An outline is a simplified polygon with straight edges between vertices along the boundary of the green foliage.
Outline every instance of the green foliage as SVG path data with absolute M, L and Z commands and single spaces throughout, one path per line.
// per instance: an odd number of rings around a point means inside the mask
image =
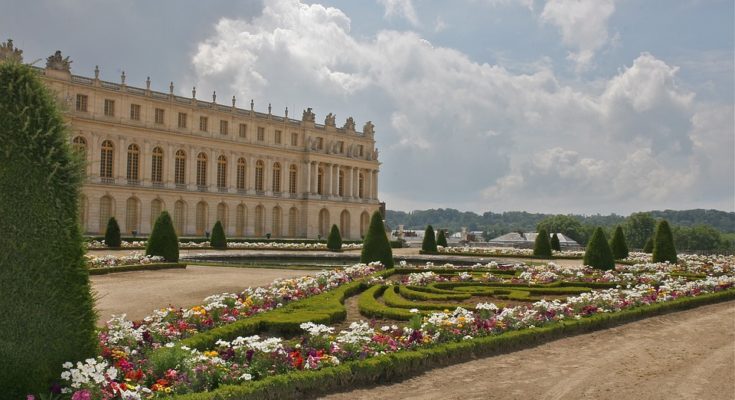
M 53 96 L 30 67 L 13 62 L 0 62 L 0 188 L 0 280 L 0 308 L 2 312 L 0 330 L 0 397 L 11 399 L 25 398 L 29 394 L 47 393 L 53 381 L 58 381 L 64 362 L 80 360 L 95 356 L 97 344 L 95 329 L 96 320 L 78 220 L 78 204 L 82 178 L 82 161 L 70 149 L 66 124 L 59 112 Z
M 470 298 L 472 294 L 466 293 L 461 293 L 441 294 L 428 292 L 421 290 L 424 287 L 415 287 L 399 286 L 399 291 L 401 296 L 407 299 L 425 301 L 436 301 L 459 300 L 466 300 Z
M 394 266 L 394 262 L 391 247 L 386 234 L 385 229 L 380 212 L 376 211 L 372 215 L 368 231 L 363 243 L 360 262 L 365 263 L 369 263 L 375 261 L 380 261 L 386 268 L 390 268 Z
M 327 248 L 332 251 L 340 251 L 342 247 L 342 240 L 341 235 L 339 229 L 336 224 L 333 224 L 329 233 L 327 241 Z
M 646 241 L 644 246 L 643 249 L 644 252 L 650 254 L 653 252 L 653 237 L 649 237 Z
M 427 225 L 422 243 L 422 251 L 426 252 L 435 253 L 437 252 L 437 245 L 435 237 L 435 233 L 433 228 L 431 225 Z
M 384 285 L 374 285 L 359 295 L 358 302 L 358 308 L 361 315 L 371 318 L 384 319 L 391 319 L 407 321 L 411 319 L 414 314 L 405 309 L 389 307 L 377 300 L 389 287 Z
M 537 224 L 536 229 L 539 233 L 542 229 L 548 232 L 556 232 L 561 233 L 570 238 L 576 241 L 581 245 L 585 244 L 588 236 L 586 234 L 583 226 L 577 218 L 566 215 L 555 215 L 546 218 Z
M 561 247 L 559 238 L 558 237 L 557 233 L 553 233 L 552 237 L 551 238 L 550 243 L 552 250 L 559 251 L 561 251 Z
M 677 263 L 677 255 L 671 230 L 667 221 L 666 220 L 662 220 L 657 227 L 655 236 L 653 241 L 654 243 L 653 254 L 652 259 L 654 263 L 663 262 L 669 262 L 673 264 Z
M 107 246 L 113 248 L 119 248 L 121 245 L 121 235 L 119 225 L 114 217 L 110 217 L 107 224 L 104 241 Z
M 630 247 L 635 248 L 643 248 L 647 239 L 653 236 L 655 227 L 655 220 L 650 213 L 642 212 L 634 213 L 627 218 L 623 227 L 624 229 L 625 236 Z
M 628 257 L 629 253 L 622 227 L 618 226 L 615 231 L 613 238 L 610 244 L 611 250 L 615 259 L 620 260 L 624 259 Z
M 227 248 L 227 241 L 226 237 L 221 221 L 217 221 L 214 226 L 211 235 L 210 246 L 215 249 L 219 249 L 221 250 Z
M 441 229 L 437 232 L 439 232 L 437 236 L 436 242 L 437 246 L 448 247 L 447 238 L 446 240 L 445 230 Z
M 606 270 L 614 269 L 615 263 L 613 255 L 604 233 L 601 227 L 598 227 L 593 234 L 587 246 L 583 261 L 584 265 L 590 266 L 596 268 Z
M 708 225 L 697 225 L 690 227 L 673 227 L 673 231 L 675 243 L 675 247 L 681 251 L 706 250 L 706 251 L 729 250 L 733 250 L 733 245 L 732 241 L 728 239 L 728 234 L 724 234 Z
M 146 248 L 146 255 L 161 256 L 167 261 L 172 262 L 178 262 L 179 256 L 179 245 L 178 240 L 170 215 L 167 211 L 163 211 L 156 220 L 154 226 L 153 230 L 149 238 Z
M 551 245 L 549 239 L 549 233 L 543 228 L 539 230 L 534 243 L 533 255 L 537 257 L 546 258 L 551 258 L 552 253 L 551 249 Z

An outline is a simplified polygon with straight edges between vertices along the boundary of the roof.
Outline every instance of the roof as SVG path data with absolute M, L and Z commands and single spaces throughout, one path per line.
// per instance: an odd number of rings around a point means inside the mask
M 524 243 L 535 242 L 537 232 L 528 232 L 521 234 L 517 232 L 512 232 L 500 236 L 489 241 L 491 243 L 504 243 L 508 244 L 513 243 Z M 576 241 L 566 236 L 561 233 L 556 233 L 561 245 L 564 244 L 572 246 L 579 245 Z M 553 233 L 548 236 L 553 236 Z

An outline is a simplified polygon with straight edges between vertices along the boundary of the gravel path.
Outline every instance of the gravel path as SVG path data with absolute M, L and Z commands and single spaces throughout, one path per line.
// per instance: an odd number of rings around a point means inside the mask
M 352 391 L 326 396 L 326 400 L 391 399 L 598 399 L 602 400 L 633 399 L 735 399 L 735 302 L 731 301 L 651 318 L 601 331 L 558 340 L 537 347 L 433 370 L 399 383 Z

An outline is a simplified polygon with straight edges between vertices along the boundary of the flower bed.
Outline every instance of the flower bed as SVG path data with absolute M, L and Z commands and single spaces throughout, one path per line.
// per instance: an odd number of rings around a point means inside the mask
M 229 241 L 227 244 L 227 249 L 264 250 L 293 250 L 298 251 L 319 250 L 328 251 L 326 243 L 310 242 L 277 242 L 273 241 L 263 242 L 248 242 Z M 211 249 L 210 241 L 186 241 L 179 244 L 180 249 Z M 119 249 L 143 249 L 147 246 L 147 241 L 122 241 Z M 99 250 L 110 249 L 103 241 L 92 240 L 85 243 L 88 250 Z M 342 250 L 354 250 L 363 248 L 361 243 L 342 243 Z
M 141 249 L 146 247 L 147 241 L 122 241 L 120 245 L 120 249 Z M 89 241 L 85 243 L 87 249 L 94 249 L 92 250 L 101 249 L 110 249 L 103 241 L 93 240 Z
M 88 268 L 91 269 L 98 269 L 132 265 L 144 265 L 148 264 L 161 263 L 165 261 L 163 257 L 159 256 L 149 256 L 138 252 L 134 252 L 130 255 L 124 256 L 115 256 L 111 255 L 97 256 L 86 254 L 85 256 Z
M 437 254 L 458 255 L 485 257 L 483 256 L 502 257 L 527 258 L 536 258 L 533 254 L 533 249 L 524 249 L 504 247 L 452 247 L 447 247 L 437 246 Z M 584 250 L 564 250 L 562 251 L 552 251 L 552 258 L 567 259 L 580 259 L 584 257 Z

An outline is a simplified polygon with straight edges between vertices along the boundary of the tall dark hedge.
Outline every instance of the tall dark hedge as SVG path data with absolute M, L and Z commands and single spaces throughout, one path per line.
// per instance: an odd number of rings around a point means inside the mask
M 342 246 L 342 240 L 341 235 L 339 229 L 336 224 L 333 224 L 327 239 L 327 248 L 332 251 L 337 251 L 341 250 Z
M 615 266 L 615 261 L 611 250 L 604 233 L 601 227 L 597 227 L 594 232 L 587 246 L 583 261 L 584 265 L 590 266 L 596 268 L 606 270 L 612 270 Z
M 533 255 L 537 257 L 547 258 L 551 258 L 552 255 L 551 246 L 548 233 L 545 229 L 541 228 L 543 229 L 539 230 L 534 243 Z
M 552 250 L 559 251 L 561 251 L 561 247 L 559 238 L 558 237 L 557 233 L 554 233 L 551 238 L 550 243 Z
M 610 244 L 611 250 L 615 259 L 620 260 L 627 258 L 629 254 L 629 250 L 626 241 L 623 230 L 621 226 L 617 226 L 617 227 L 614 233 L 613 238 Z
M 172 262 L 178 262 L 179 258 L 179 245 L 178 240 L 170 215 L 167 211 L 163 211 L 156 220 L 151 234 L 146 247 L 146 255 L 161 256 L 167 261 Z
M 110 217 L 108 221 L 105 233 L 104 241 L 107 247 L 115 248 L 119 248 L 121 245 L 121 234 L 119 225 L 114 217 Z
M 430 252 L 434 253 L 437 252 L 437 245 L 435 237 L 435 233 L 433 227 L 430 225 L 428 225 L 425 232 L 422 244 L 422 250 L 425 252 Z
M 363 242 L 363 247 L 361 253 L 361 263 L 367 263 L 375 261 L 380 261 L 386 268 L 390 268 L 394 266 L 394 262 L 389 241 L 387 237 L 381 215 L 379 211 L 375 211 L 371 218 L 367 234 Z
M 653 241 L 653 237 L 649 237 L 646 241 L 644 246 L 643 248 L 643 252 L 650 254 L 653 252 L 653 246 L 654 248 Z
M 448 247 L 446 236 L 443 229 L 441 229 L 437 232 L 439 232 L 437 236 L 436 242 L 437 246 Z
M 59 381 L 63 362 L 78 361 L 95 356 L 97 348 L 95 329 L 96 319 L 78 220 L 78 203 L 82 181 L 83 161 L 70 150 L 68 133 L 53 96 L 30 67 L 16 63 L 0 61 L 0 233 L 0 352 L 0 398 L 25 399 L 27 394 L 48 394 L 51 383 Z
M 212 232 L 210 242 L 210 246 L 215 249 L 227 249 L 227 241 L 223 227 L 221 221 L 217 221 L 214 226 Z
M 667 261 L 673 264 L 677 263 L 677 255 L 671 230 L 667 221 L 662 219 L 658 224 L 653 242 L 653 262 L 665 262 Z

